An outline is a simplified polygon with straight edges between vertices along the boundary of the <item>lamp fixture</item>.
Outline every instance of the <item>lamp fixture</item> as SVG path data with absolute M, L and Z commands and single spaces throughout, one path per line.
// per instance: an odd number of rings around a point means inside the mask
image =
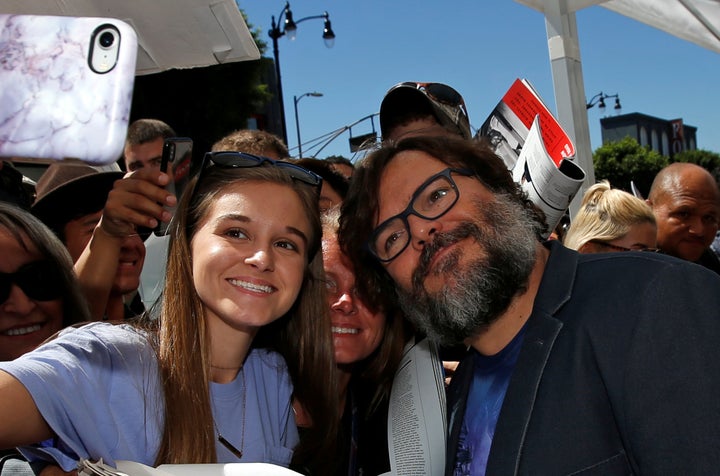
M 299 96 L 294 96 L 294 106 L 296 126 L 298 146 L 298 158 L 302 158 L 302 145 L 300 133 L 300 129 L 298 109 L 298 103 L 302 98 L 307 96 L 314 97 L 322 97 L 323 93 L 318 92 L 306 92 Z
M 622 107 L 620 103 L 619 96 L 618 94 L 607 94 L 600 92 L 591 98 L 586 104 L 586 109 L 589 109 L 597 105 L 600 110 L 604 111 L 606 106 L 604 99 L 615 98 L 615 102 L 614 109 L 619 111 Z
M 329 15 L 327 11 L 323 13 L 324 21 L 323 37 L 326 47 L 330 48 L 334 47 L 335 35 L 332 29 L 330 20 L 329 19 Z
M 279 58 L 278 38 L 287 35 L 290 40 L 294 40 L 297 36 L 298 25 L 304 21 L 312 19 L 324 19 L 324 25 L 322 37 L 327 48 L 333 48 L 336 35 L 332 29 L 328 11 L 320 15 L 307 16 L 295 21 L 288 0 L 285 5 L 277 17 L 277 24 L 275 15 L 271 19 L 271 28 L 268 33 L 273 42 L 273 50 L 276 73 L 277 88 L 277 92 L 279 104 L 280 119 L 282 130 L 282 137 L 285 143 L 288 143 L 286 122 Z

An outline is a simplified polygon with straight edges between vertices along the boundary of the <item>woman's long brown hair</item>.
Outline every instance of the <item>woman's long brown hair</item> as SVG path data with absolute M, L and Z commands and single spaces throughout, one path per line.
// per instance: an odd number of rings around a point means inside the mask
M 276 350 L 285 358 L 294 387 L 295 396 L 305 407 L 314 423 L 295 450 L 294 463 L 317 468 L 333 448 L 339 424 L 336 377 L 329 318 L 324 294 L 320 240 L 321 236 L 317 193 L 314 188 L 294 180 L 274 166 L 232 169 L 219 167 L 208 168 L 199 184 L 196 179 L 190 183 L 180 201 L 171 231 L 166 277 L 158 324 L 157 349 L 165 403 L 165 413 L 163 434 L 155 464 L 216 463 L 215 436 L 209 389 L 210 344 L 202 304 L 193 285 L 191 241 L 214 200 L 230 184 L 248 181 L 278 183 L 291 187 L 300 198 L 311 225 L 312 234 L 308 251 L 308 264 L 303 284 L 297 300 L 289 312 L 273 323 L 261 329 L 253 342 L 253 347 L 266 347 Z

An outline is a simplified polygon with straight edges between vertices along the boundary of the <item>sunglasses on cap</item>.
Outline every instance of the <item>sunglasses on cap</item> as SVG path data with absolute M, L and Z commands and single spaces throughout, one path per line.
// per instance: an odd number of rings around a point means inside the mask
M 404 87 L 412 87 L 422 92 L 436 102 L 457 108 L 459 107 L 467 117 L 467 115 L 465 103 L 463 97 L 456 90 L 449 86 L 441 83 L 408 82 L 404 82 L 395 86 L 393 89 Z
M 42 260 L 25 264 L 16 271 L 12 273 L 0 273 L 0 303 L 4 303 L 9 297 L 13 285 L 17 285 L 25 294 L 29 298 L 36 301 L 48 301 L 57 299 L 62 296 L 62 290 L 60 284 L 62 280 L 61 273 L 57 266 L 48 260 Z
M 587 241 L 590 243 L 598 245 L 617 252 L 636 251 L 651 252 L 656 253 L 660 251 L 658 248 L 640 247 L 642 248 L 630 248 L 610 243 L 609 242 L 595 239 Z
M 322 184 L 322 178 L 317 174 L 298 165 L 282 161 L 278 161 L 268 158 L 240 152 L 226 151 L 220 151 L 218 152 L 207 152 L 204 156 L 200 171 L 199 183 L 202 179 L 203 172 L 211 166 L 215 166 L 225 168 L 248 168 L 259 167 L 267 164 L 278 168 L 286 173 L 293 179 L 317 188 L 318 195 Z

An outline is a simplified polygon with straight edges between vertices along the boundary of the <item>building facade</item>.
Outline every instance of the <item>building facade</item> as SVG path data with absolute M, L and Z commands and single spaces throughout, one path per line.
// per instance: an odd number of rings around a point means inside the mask
M 628 136 L 635 139 L 643 146 L 647 146 L 663 155 L 671 157 L 676 153 L 686 150 L 697 150 L 697 127 L 684 124 L 683 119 L 666 120 L 639 113 L 629 113 L 600 119 L 602 143 L 618 141 Z

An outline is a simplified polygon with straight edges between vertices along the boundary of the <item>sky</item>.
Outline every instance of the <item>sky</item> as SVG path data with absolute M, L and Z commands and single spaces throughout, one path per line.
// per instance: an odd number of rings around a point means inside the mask
M 328 12 L 336 38 L 333 48 L 327 48 L 322 38 L 323 20 L 313 18 L 299 24 L 295 41 L 284 36 L 278 42 L 289 146 L 292 155 L 296 155 L 298 145 L 293 97 L 309 92 L 323 93 L 322 97 L 303 97 L 297 104 L 304 155 L 342 155 L 355 160 L 348 143 L 349 137 L 380 130 L 378 117 L 360 122 L 320 150 L 314 139 L 323 138 L 376 112 L 388 88 L 401 81 L 442 82 L 455 88 L 464 96 L 472 126 L 478 129 L 516 78 L 527 78 L 552 111 L 556 112 L 544 17 L 542 13 L 511 0 L 296 0 L 289 2 L 295 20 Z M 720 152 L 720 95 L 716 90 L 720 73 L 719 54 L 603 8 L 594 6 L 576 12 L 585 93 L 588 100 L 597 93 L 619 94 L 623 114 L 637 112 L 667 120 L 682 118 L 685 124 L 697 127 L 697 148 Z M 259 29 L 268 46 L 263 56 L 272 57 L 272 41 L 268 35 L 272 16 L 278 17 L 285 0 L 237 0 L 251 27 Z M 587 110 L 593 151 L 601 145 L 600 118 L 615 113 L 612 100 L 608 100 L 605 112 L 596 107 Z

